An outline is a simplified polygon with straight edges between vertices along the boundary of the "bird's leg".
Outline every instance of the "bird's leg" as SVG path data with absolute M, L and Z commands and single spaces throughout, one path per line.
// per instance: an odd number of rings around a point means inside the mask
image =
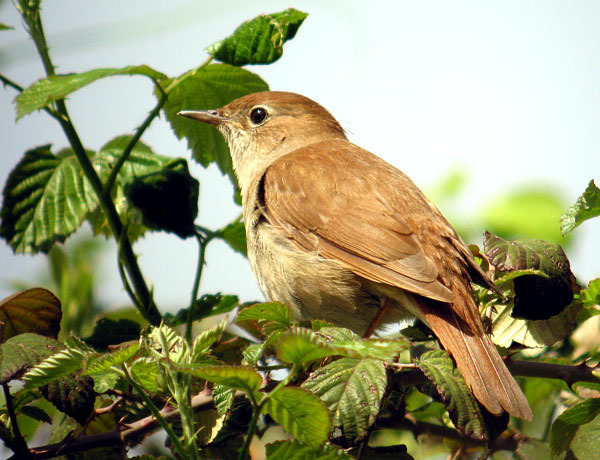
M 367 329 L 362 338 L 369 338 L 373 333 L 379 324 L 382 318 L 392 306 L 392 301 L 386 297 L 384 302 L 377 312 Z

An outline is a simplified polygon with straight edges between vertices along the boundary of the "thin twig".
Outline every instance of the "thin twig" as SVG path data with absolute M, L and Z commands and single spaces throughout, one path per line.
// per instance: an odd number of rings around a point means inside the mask
M 12 396 L 9 387 L 7 383 L 3 383 L 2 386 L 5 398 L 5 403 L 14 437 L 9 447 L 15 452 L 15 455 L 20 456 L 19 458 L 25 459 L 30 458 L 28 446 L 25 439 L 20 431 L 18 424 L 17 415 L 14 408 Z

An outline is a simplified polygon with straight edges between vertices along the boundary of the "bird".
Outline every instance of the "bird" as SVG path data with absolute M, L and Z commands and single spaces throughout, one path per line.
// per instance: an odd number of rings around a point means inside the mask
M 374 154 L 350 142 L 339 122 L 320 104 L 300 94 L 278 91 L 264 91 L 243 96 L 220 108 L 209 110 L 183 110 L 178 115 L 215 126 L 229 145 L 233 168 L 241 191 L 248 259 L 259 286 L 268 301 L 279 301 L 289 306 L 296 320 L 321 319 L 366 336 L 415 317 L 427 325 L 449 353 L 478 401 L 492 414 L 500 415 L 505 412 L 528 421 L 533 416 L 527 399 L 506 366 L 482 321 L 471 285 L 471 281 L 498 292 L 492 281 L 477 263 L 468 247 L 443 215 L 406 174 Z

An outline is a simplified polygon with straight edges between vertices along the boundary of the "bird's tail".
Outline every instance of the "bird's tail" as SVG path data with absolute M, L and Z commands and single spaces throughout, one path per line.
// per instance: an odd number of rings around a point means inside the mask
M 451 353 L 455 360 L 458 368 L 480 403 L 488 409 L 492 414 L 499 415 L 504 409 L 510 414 L 521 419 L 530 420 L 532 416 L 531 409 L 525 396 L 504 363 L 489 335 L 484 330 L 479 318 L 476 319 L 475 327 L 471 327 L 465 320 L 449 309 L 445 308 L 439 308 L 441 304 L 425 303 L 421 306 L 425 319 L 444 347 Z M 454 304 L 455 311 L 464 311 L 477 312 L 475 305 L 463 305 L 464 309 Z M 456 296 L 455 302 L 475 302 L 468 296 Z

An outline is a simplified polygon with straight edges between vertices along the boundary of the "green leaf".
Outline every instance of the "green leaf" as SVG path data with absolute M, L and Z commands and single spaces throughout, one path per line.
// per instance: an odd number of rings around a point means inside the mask
M 284 387 L 270 394 L 264 407 L 264 411 L 268 414 L 289 433 L 297 439 L 316 448 L 328 439 L 330 428 L 330 421 L 328 409 L 320 399 L 312 393 L 302 388 L 296 387 Z
M 122 347 L 115 351 L 108 353 L 90 357 L 90 358 L 85 365 L 82 375 L 91 375 L 107 371 L 114 366 L 118 366 L 124 363 L 138 352 L 140 346 L 138 342 L 124 345 Z
M 204 294 L 201 298 L 197 299 L 194 305 L 193 319 L 194 321 L 208 317 L 228 312 L 234 309 L 239 303 L 238 297 L 234 295 L 223 295 L 219 293 L 217 294 Z M 166 323 L 175 326 L 186 323 L 188 312 L 188 308 L 185 308 L 178 311 L 176 315 L 166 313 L 163 315 Z
M 178 138 L 186 138 L 195 160 L 206 167 L 213 162 L 217 163 L 222 173 L 228 175 L 234 184 L 236 183 L 228 148 L 223 138 L 214 127 L 176 115 L 183 110 L 202 110 L 219 108 L 238 98 L 251 93 L 268 90 L 268 85 L 257 75 L 243 69 L 223 64 L 215 64 L 200 68 L 164 83 L 163 87 L 167 88 L 169 96 L 163 110 L 174 132 Z
M 532 273 L 515 278 L 513 282 L 515 295 L 514 308 L 511 314 L 516 317 L 534 320 L 547 319 L 560 313 L 572 302 L 574 294 L 573 288 L 576 284 L 575 278 L 571 271 L 569 262 L 562 248 L 557 244 L 552 244 L 541 240 L 521 239 L 508 241 L 486 231 L 484 239 L 485 252 L 491 263 L 498 270 L 502 272 L 508 272 L 531 269 L 543 272 L 546 276 L 540 276 Z
M 118 172 L 111 195 L 116 205 L 117 210 L 127 227 L 129 236 L 133 240 L 140 236 L 146 231 L 146 227 L 139 222 L 139 211 L 130 205 L 129 201 L 125 199 L 125 190 L 128 185 L 134 182 L 136 178 L 158 173 L 171 174 L 165 171 L 173 171 L 177 174 L 189 175 L 186 160 L 157 154 L 147 145 L 138 140 L 131 151 L 126 161 Z M 112 169 L 119 159 L 123 151 L 132 139 L 130 135 L 116 137 L 104 145 L 91 159 L 95 169 L 103 183 L 107 180 Z M 93 230 L 97 234 L 111 235 L 109 224 L 100 209 L 97 207 L 91 215 L 86 216 L 92 225 Z M 95 195 L 91 187 L 87 192 L 95 201 Z M 183 207 L 192 206 L 187 200 Z
M 485 204 L 481 212 L 483 226 L 492 232 L 498 234 L 504 238 L 514 238 L 519 237 L 536 238 L 562 244 L 566 243 L 557 224 L 566 205 L 562 198 L 551 188 L 530 187 L 526 186 L 521 188 L 515 188 Z
M 198 359 L 201 355 L 206 353 L 209 351 L 209 347 L 215 343 L 220 337 L 225 329 L 227 325 L 227 319 L 225 319 L 218 324 L 204 331 L 197 336 L 194 340 L 192 346 L 192 362 Z
M 278 324 L 284 329 L 288 329 L 291 324 L 291 313 L 289 307 L 279 302 L 267 302 L 263 303 L 255 304 L 241 310 L 236 317 L 237 322 L 252 320 L 263 322 L 270 322 Z
M 588 287 L 584 289 L 579 293 L 578 297 L 578 301 L 582 302 L 584 307 L 591 307 L 596 305 L 600 305 L 600 278 L 597 278 L 589 282 Z
M 106 318 L 100 318 L 94 326 L 92 335 L 84 339 L 85 343 L 97 350 L 107 350 L 110 345 L 115 345 L 137 339 L 140 335 L 141 327 L 137 322 L 124 318 L 117 320 Z
M 52 292 L 42 288 L 33 288 L 19 292 L 0 301 L 0 338 L 2 342 L 16 335 L 29 332 L 56 339 L 59 331 L 62 316 L 61 303 Z
M 323 445 L 316 448 L 302 443 L 293 439 L 294 440 L 279 441 L 272 443 L 266 445 L 267 460 L 303 460 L 307 459 L 316 460 L 350 460 L 354 459 L 338 447 L 330 444 Z
M 365 339 L 350 341 L 335 341 L 329 342 L 330 347 L 336 350 L 338 354 L 350 357 L 379 359 L 386 361 L 395 361 L 403 351 L 408 350 L 410 346 L 409 342 L 402 338 L 398 339 Z
M 93 380 L 89 377 L 63 377 L 47 384 L 40 388 L 42 395 L 60 411 L 75 419 L 79 424 L 84 425 L 93 410 L 96 394 L 93 388 Z
M 584 192 L 561 218 L 561 230 L 563 235 L 564 235 L 570 232 L 583 222 L 589 219 L 596 217 L 600 215 L 600 190 L 592 179 Z
M 344 437 L 352 442 L 362 439 L 366 434 L 368 429 L 375 421 L 380 409 L 387 382 L 385 367 L 383 361 L 367 358 L 360 359 L 352 358 L 342 358 L 319 369 L 315 370 L 302 386 L 320 397 L 328 407 L 332 416 L 332 423 L 334 428 L 338 427 L 342 429 Z
M 553 453 L 556 455 L 571 449 L 578 459 L 599 458 L 590 456 L 592 448 L 597 456 L 597 449 L 600 433 L 600 399 L 596 398 L 586 400 L 567 410 L 557 417 L 552 426 L 550 432 L 550 442 Z M 588 454 L 581 456 L 577 454 Z
M 85 176 L 72 150 L 66 149 L 55 155 L 50 151 L 50 146 L 43 146 L 29 151 L 10 174 L 3 192 L 3 205 L 0 215 L 1 220 L 0 234 L 11 246 L 15 252 L 34 253 L 41 251 L 47 252 L 55 242 L 62 242 L 80 226 L 85 218 L 89 218 L 96 233 L 110 234 L 110 230 L 105 218 L 99 209 L 96 196 Z M 121 217 L 125 218 L 129 207 L 123 196 L 123 186 L 137 176 L 154 172 L 173 164 L 185 163 L 184 161 L 157 155 L 147 146 L 138 142 L 118 174 L 112 196 Z M 131 136 L 121 136 L 110 141 L 97 153 L 88 153 L 92 163 L 102 181 L 106 180 L 113 166 L 129 141 Z M 145 230 L 134 226 L 130 219 L 124 219 L 130 233 L 135 229 L 138 236 Z
M 82 366 L 85 354 L 80 350 L 71 348 L 66 348 L 53 355 L 48 357 L 24 374 L 22 378 L 25 382 L 25 386 L 28 388 L 43 386 L 53 381 L 78 371 Z
M 262 383 L 262 376 L 252 368 L 239 366 L 180 366 L 176 367 L 179 371 L 191 374 L 195 376 L 224 386 L 236 390 L 241 390 L 252 395 L 256 395 Z
M 281 361 L 300 366 L 305 363 L 321 359 L 325 357 L 337 354 L 335 350 L 322 340 L 311 330 L 297 327 L 295 327 L 281 336 L 278 345 L 278 357 Z
M 151 173 L 136 177 L 124 187 L 124 194 L 132 204 L 141 211 L 144 223 L 147 227 L 174 233 L 183 239 L 197 234 L 194 223 L 198 212 L 199 182 L 190 175 L 186 163 L 182 162 Z
M 27 88 L 14 99 L 17 106 L 17 120 L 28 114 L 45 107 L 58 100 L 64 99 L 66 96 L 99 79 L 119 75 L 143 75 L 155 80 L 161 80 L 167 77 L 163 74 L 156 71 L 145 65 L 138 66 L 129 66 L 122 68 L 110 68 L 96 69 L 81 73 L 65 75 L 55 75 L 37 81 Z
M 159 388 L 159 379 L 160 375 L 159 371 L 158 362 L 153 358 L 137 358 L 131 365 L 129 369 L 131 374 L 137 382 L 139 382 L 145 390 L 152 394 L 157 392 Z
M 60 342 L 43 336 L 31 333 L 24 333 L 9 339 L 0 345 L 0 383 L 6 383 L 15 378 L 23 371 L 28 368 L 37 364 L 58 351 L 64 347 Z
M 423 353 L 415 362 L 425 375 L 433 384 L 440 395 L 456 428 L 464 435 L 478 440 L 490 440 L 490 435 L 485 424 L 483 411 L 461 374 L 455 367 L 452 360 L 444 350 L 435 350 Z
M 28 253 L 47 252 L 56 241 L 62 242 L 80 226 L 86 214 L 96 206 L 96 198 L 88 193 L 89 186 L 72 151 L 66 150 L 56 156 L 51 153 L 49 145 L 29 150 L 10 174 L 3 192 L 3 205 L 0 215 L 2 222 L 0 226 L 0 234 L 10 245 L 15 252 Z
M 280 58 L 283 52 L 283 46 L 286 41 L 295 38 L 298 28 L 309 14 L 290 8 L 282 12 L 259 16 L 240 25 L 231 36 L 208 47 L 205 51 L 216 59 L 232 65 L 239 66 L 250 64 L 268 64 L 274 62 Z
M 217 412 L 219 416 L 225 415 L 230 409 L 233 403 L 235 392 L 234 390 L 225 386 L 219 384 L 215 384 L 213 390 L 213 399 Z
M 6 25 L 7 24 L 1 23 L 0 24 L 0 31 L 7 30 L 14 30 L 14 27 Z
M 227 243 L 233 250 L 247 257 L 246 236 L 245 227 L 240 217 L 233 222 L 229 224 L 218 232 L 217 236 Z

